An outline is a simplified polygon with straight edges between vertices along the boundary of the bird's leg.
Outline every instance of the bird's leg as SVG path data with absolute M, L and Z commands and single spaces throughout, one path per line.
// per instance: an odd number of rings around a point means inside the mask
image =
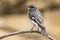
M 33 31 L 33 29 L 35 26 L 34 24 L 33 27 L 32 26 L 31 31 Z
M 37 30 L 38 32 L 39 30 L 39 26 Z

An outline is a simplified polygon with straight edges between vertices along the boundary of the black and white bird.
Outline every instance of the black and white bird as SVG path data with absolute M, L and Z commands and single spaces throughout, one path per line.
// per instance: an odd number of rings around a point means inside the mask
M 36 26 L 38 26 L 38 31 L 40 27 L 41 29 L 41 34 L 45 36 L 47 35 L 46 31 L 44 25 L 43 27 L 44 20 L 41 13 L 40 12 L 36 6 L 32 5 L 28 6 L 28 13 L 27 14 L 29 18 L 34 25 L 31 30 L 34 30 L 32 29 Z

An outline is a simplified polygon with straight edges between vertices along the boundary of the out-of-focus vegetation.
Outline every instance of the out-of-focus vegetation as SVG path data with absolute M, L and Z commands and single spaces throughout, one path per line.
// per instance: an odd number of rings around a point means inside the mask
M 7 34 L 17 31 L 27 30 L 31 30 L 31 29 L 33 25 L 27 16 L 27 7 L 25 6 L 32 4 L 36 5 L 37 7 L 41 12 L 42 13 L 45 20 L 45 23 L 44 24 L 48 33 L 52 35 L 56 40 L 60 40 L 60 34 L 59 36 L 60 32 L 59 29 L 60 31 L 60 0 L 0 0 L 0 36 L 5 35 L 3 34 Z M 38 34 L 34 33 L 32 34 L 23 34 L 10 37 L 3 39 L 4 40 L 48 40 L 48 39 Z M 36 29 L 36 28 L 35 27 L 35 29 Z

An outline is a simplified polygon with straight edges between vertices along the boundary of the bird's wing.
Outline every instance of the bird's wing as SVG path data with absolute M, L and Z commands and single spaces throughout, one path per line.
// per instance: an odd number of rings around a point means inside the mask
M 41 22 L 40 23 L 44 21 L 44 20 L 41 13 L 38 11 L 40 10 L 36 11 L 35 15 L 36 13 L 36 17 L 37 21 Z

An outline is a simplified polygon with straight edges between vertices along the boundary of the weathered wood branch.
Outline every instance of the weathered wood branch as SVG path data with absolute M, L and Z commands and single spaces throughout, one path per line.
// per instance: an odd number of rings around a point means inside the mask
M 29 33 L 36 33 L 41 34 L 41 32 L 39 31 L 34 31 L 36 30 L 32 31 L 21 31 L 15 32 L 8 34 L 1 36 L 0 35 L 0 40 L 5 38 L 8 37 L 20 34 Z M 54 39 L 49 35 L 48 36 L 47 35 L 48 39 L 52 40 L 56 40 Z
M 25 33 L 37 33 L 41 34 L 41 32 L 37 31 L 17 31 L 19 32 L 15 32 L 8 34 L 1 36 L 0 39 L 1 39 L 12 36 Z

